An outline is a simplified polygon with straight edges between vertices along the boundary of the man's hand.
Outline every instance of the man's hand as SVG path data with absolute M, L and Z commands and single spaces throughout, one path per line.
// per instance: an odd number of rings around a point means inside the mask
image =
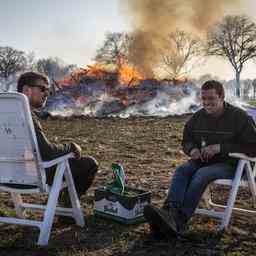
M 80 146 L 77 144 L 73 142 L 71 144 L 71 150 L 73 154 L 74 152 L 74 156 L 76 159 L 80 159 L 81 157 L 81 151 L 82 151 Z
M 201 155 L 204 162 L 208 162 L 213 156 L 219 153 L 220 153 L 220 144 L 212 144 L 214 145 L 209 145 L 205 147 L 204 146 L 201 150 Z
M 201 159 L 202 161 L 202 158 L 200 150 L 197 148 L 195 148 L 190 151 L 190 155 L 193 160 L 196 160 Z

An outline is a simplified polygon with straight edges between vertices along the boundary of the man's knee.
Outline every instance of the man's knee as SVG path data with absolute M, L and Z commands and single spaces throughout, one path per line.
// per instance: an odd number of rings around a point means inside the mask
M 199 185 L 208 185 L 208 184 L 216 179 L 215 176 L 217 176 L 213 173 L 208 171 L 208 168 L 210 167 L 202 167 L 204 168 L 200 168 L 195 174 L 193 178 L 193 183 L 195 183 Z
M 195 172 L 193 171 L 198 169 L 198 168 L 194 162 L 190 161 L 187 162 L 181 165 L 176 168 L 175 173 L 174 175 L 177 176 L 191 176 L 191 172 Z
M 95 158 L 94 158 L 90 156 L 86 156 L 79 159 L 70 159 L 70 165 L 72 173 L 76 172 L 77 173 L 85 173 L 88 175 L 95 175 L 97 172 L 99 167 L 98 163 Z
M 83 161 L 87 162 L 88 166 L 89 166 L 88 169 L 95 174 L 96 174 L 99 168 L 99 165 L 96 159 L 90 156 L 86 157 L 83 157 L 83 159 L 82 157 Z
M 178 166 L 175 171 L 176 172 L 181 173 L 186 172 L 187 168 L 187 165 L 185 164 L 181 164 L 183 165 Z

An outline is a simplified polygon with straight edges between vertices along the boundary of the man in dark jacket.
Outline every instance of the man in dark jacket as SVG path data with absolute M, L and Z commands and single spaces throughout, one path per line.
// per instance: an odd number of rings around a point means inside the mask
M 256 156 L 256 127 L 252 118 L 243 110 L 229 104 L 224 101 L 224 89 L 221 83 L 212 80 L 204 83 L 201 89 L 201 97 L 203 108 L 196 112 L 185 125 L 182 144 L 183 150 L 190 158 L 187 162 L 177 168 L 172 178 L 168 195 L 161 210 L 153 205 L 149 205 L 144 208 L 144 215 L 150 224 L 152 230 L 154 234 L 174 235 L 181 234 L 185 230 L 187 222 L 191 217 L 196 209 L 204 191 L 211 182 L 217 179 L 233 178 L 236 164 L 236 160 L 229 157 L 228 153 L 244 153 L 250 156 Z
M 26 72 L 19 77 L 17 87 L 17 91 L 24 94 L 28 97 L 31 108 L 33 122 L 41 156 L 43 161 L 48 161 L 66 154 L 72 152 L 74 153 L 75 158 L 69 160 L 71 171 L 74 181 L 77 192 L 79 197 L 85 193 L 91 185 L 97 172 L 98 168 L 98 163 L 94 158 L 89 156 L 85 157 L 81 157 L 81 150 L 80 146 L 73 142 L 66 144 L 55 144 L 50 142 L 45 135 L 41 126 L 39 119 L 37 115 L 37 109 L 43 107 L 49 94 L 49 81 L 47 77 L 42 74 L 35 72 Z M 52 184 L 55 172 L 56 167 L 46 169 L 46 174 L 47 182 L 50 186 Z M 65 189 L 63 195 L 64 203 L 69 204 L 69 199 Z

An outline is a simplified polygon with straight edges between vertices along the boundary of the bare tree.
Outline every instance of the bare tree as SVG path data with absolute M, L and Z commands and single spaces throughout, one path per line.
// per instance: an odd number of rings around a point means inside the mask
M 191 71 L 195 67 L 195 63 L 201 62 L 202 58 L 202 42 L 197 38 L 193 37 L 189 34 L 185 32 L 180 30 L 176 30 L 176 31 L 169 34 L 166 43 L 166 47 L 162 51 L 162 60 L 160 66 L 168 75 L 172 79 L 178 79 Z
M 57 57 L 53 58 L 49 57 L 51 58 L 45 58 L 40 59 L 36 62 L 35 69 L 40 72 L 43 73 L 48 76 L 51 82 L 51 93 L 55 94 L 57 85 L 57 80 L 62 78 L 66 75 L 70 74 L 73 70 L 77 68 L 77 66 L 72 64 L 70 65 L 64 63 L 64 61 Z
M 253 79 L 252 83 L 253 91 L 253 99 L 256 99 L 256 79 Z
M 126 62 L 127 60 L 129 44 L 131 38 L 128 34 L 124 33 L 112 33 L 108 32 L 107 34 L 106 32 L 106 37 L 102 47 L 97 50 L 96 57 L 94 58 L 98 63 L 107 64 L 113 64 L 119 66 L 121 61 L 125 60 Z
M 210 31 L 208 35 L 208 46 L 207 50 L 209 55 L 213 55 L 218 56 L 225 58 L 229 61 L 233 68 L 235 72 L 236 86 L 235 85 L 236 96 L 240 97 L 240 75 L 246 62 L 256 57 L 256 27 L 255 23 L 250 20 L 247 16 L 226 16 L 222 21 L 214 26 Z
M 24 69 L 29 70 L 36 70 L 36 66 L 37 62 L 36 59 L 35 54 L 34 52 L 30 52 L 26 54 L 26 68 Z
M 242 93 L 241 97 L 245 100 L 248 100 L 250 96 L 250 94 L 252 87 L 252 81 L 250 79 L 246 79 L 242 81 Z
M 52 57 L 48 58 L 43 58 L 38 60 L 36 64 L 36 69 L 40 72 L 45 74 L 52 80 L 57 80 L 72 72 L 76 67 L 77 66 L 70 64 L 72 65 L 65 64 L 61 59 L 56 57 L 54 58 L 50 58 Z
M 27 62 L 25 53 L 22 51 L 20 51 L 8 46 L 4 46 L 6 47 L 0 47 L 0 77 L 3 82 L 5 88 L 1 88 L 7 91 L 9 90 L 11 84 L 13 79 L 9 78 L 15 76 L 18 72 L 22 71 L 26 68 L 26 64 Z

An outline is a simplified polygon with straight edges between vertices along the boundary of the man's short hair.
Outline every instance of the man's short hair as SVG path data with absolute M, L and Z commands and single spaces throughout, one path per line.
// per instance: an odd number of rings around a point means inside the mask
M 201 87 L 201 90 L 206 90 L 215 89 L 217 94 L 220 96 L 224 96 L 225 94 L 223 85 L 219 82 L 215 80 L 210 80 L 206 81 Z
M 49 80 L 47 76 L 41 73 L 37 72 L 30 71 L 32 72 L 26 72 L 21 75 L 18 80 L 17 85 L 17 91 L 22 93 L 24 85 L 30 86 L 33 87 L 36 81 L 41 80 L 48 84 L 49 84 Z

